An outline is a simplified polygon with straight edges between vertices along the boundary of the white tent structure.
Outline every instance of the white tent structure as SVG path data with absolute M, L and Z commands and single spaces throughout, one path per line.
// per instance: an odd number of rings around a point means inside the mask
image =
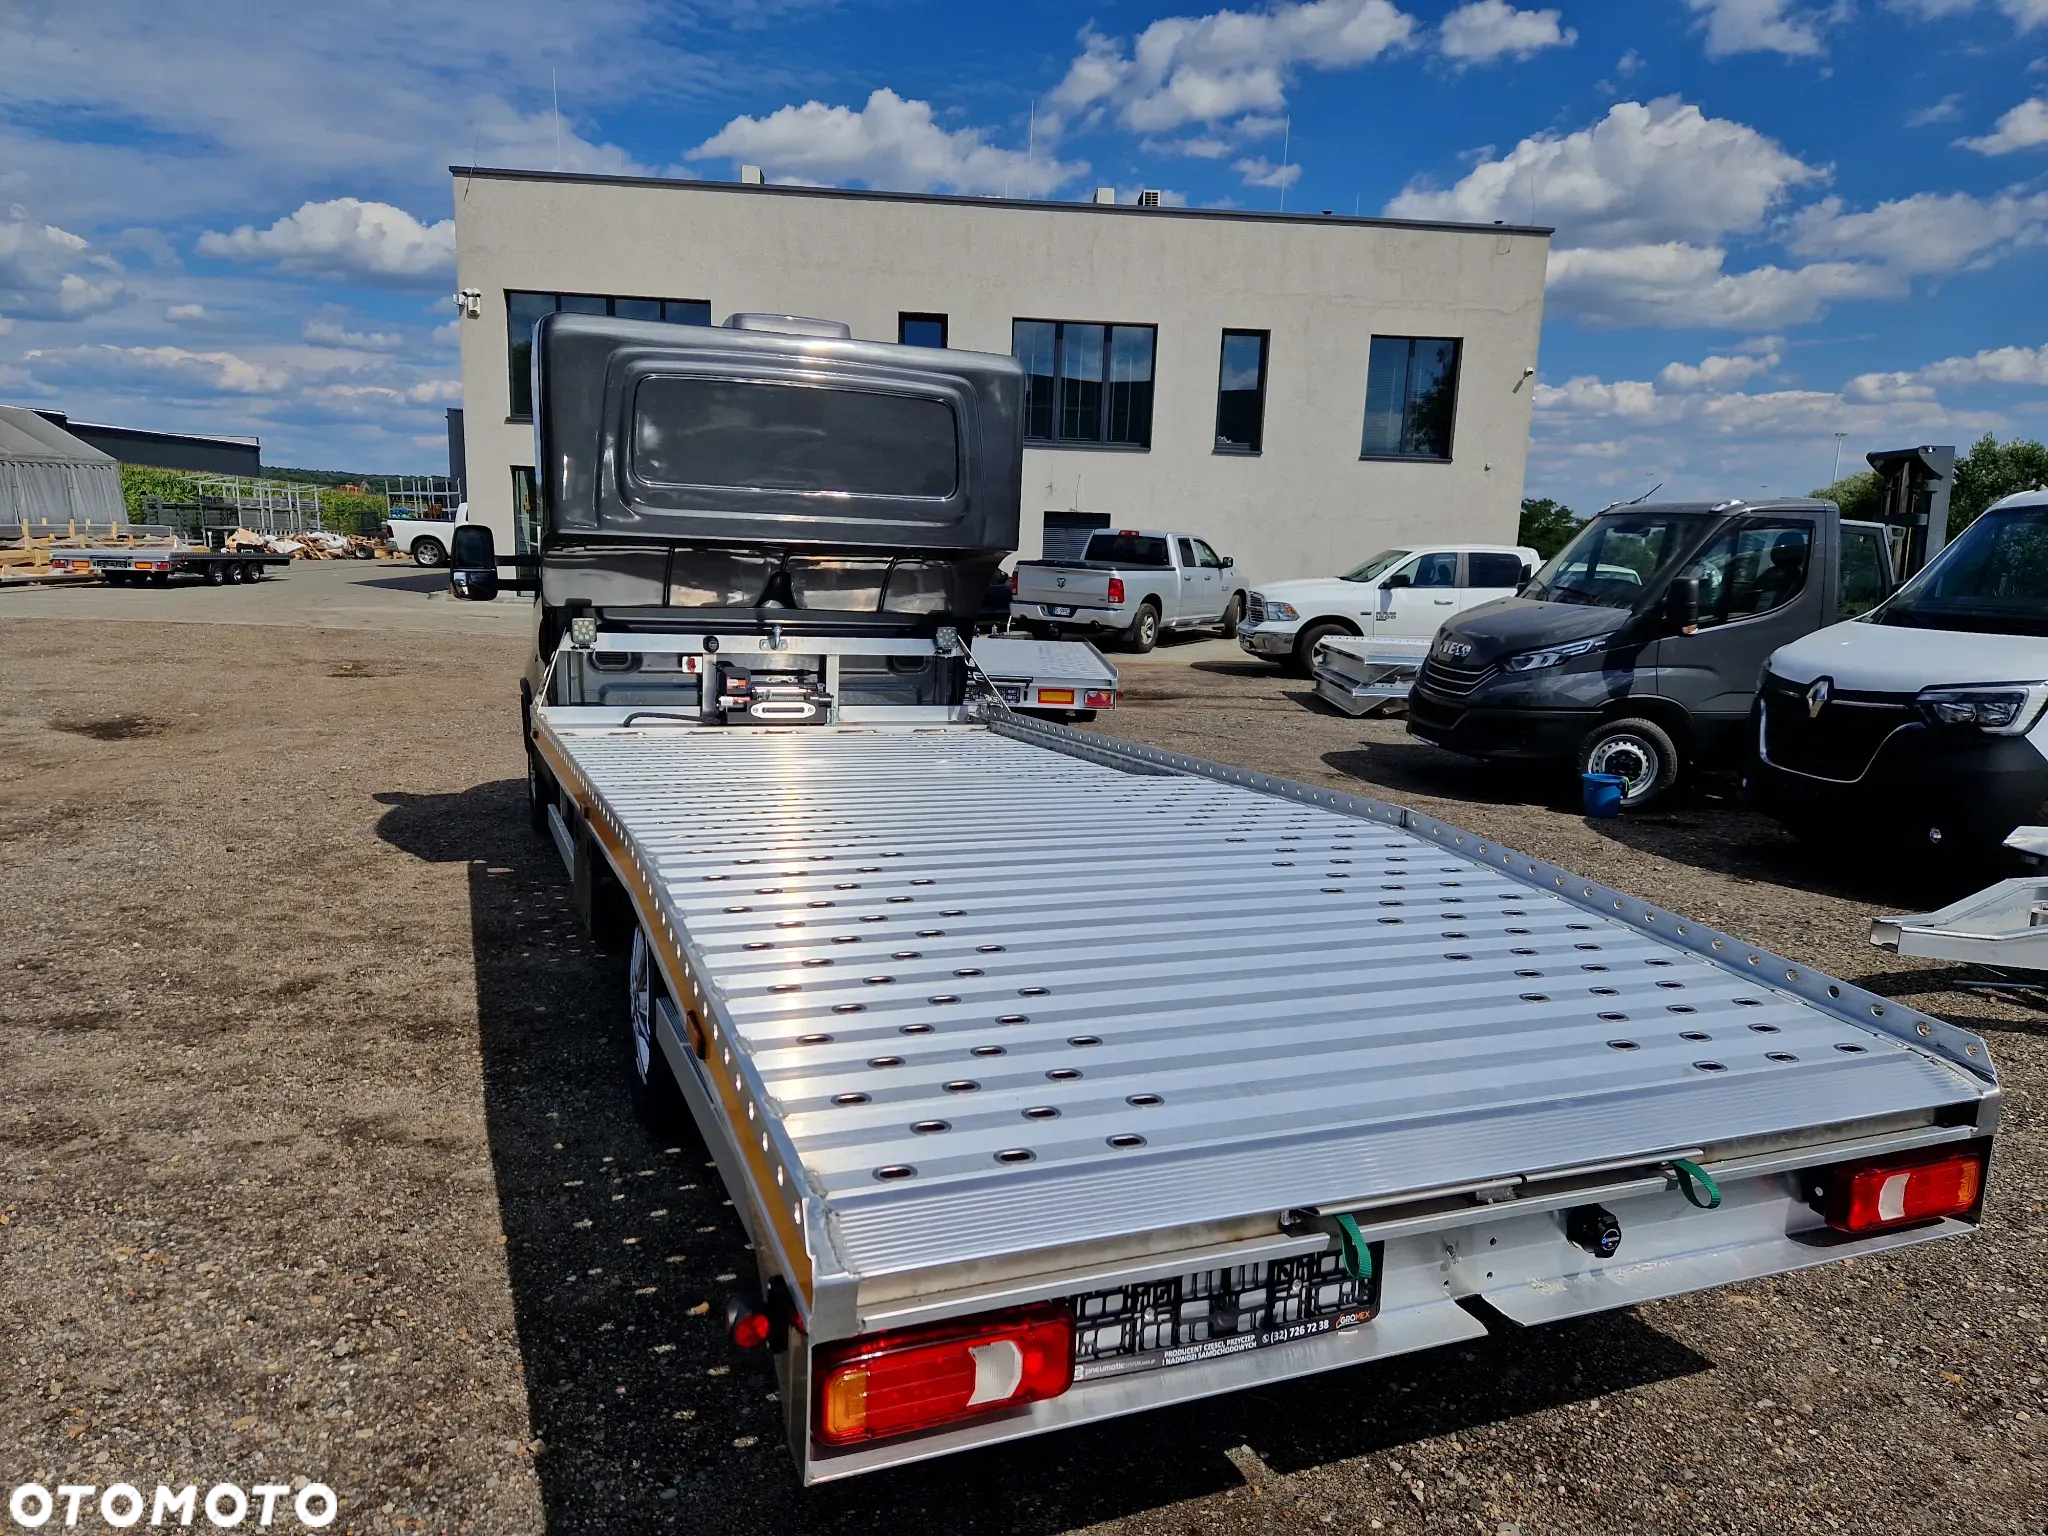
M 118 461 L 25 408 L 0 405 L 0 524 L 23 525 L 36 529 L 126 522 Z

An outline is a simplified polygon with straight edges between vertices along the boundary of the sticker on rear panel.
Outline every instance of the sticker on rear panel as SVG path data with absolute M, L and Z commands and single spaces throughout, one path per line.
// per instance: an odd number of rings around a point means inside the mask
M 1327 1334 L 1372 1320 L 1379 1306 L 1380 1245 L 1373 1245 L 1373 1274 L 1364 1280 L 1347 1275 L 1337 1254 L 1312 1255 L 1197 1273 L 1094 1293 L 1074 1299 L 1076 1382 L 1221 1358 Z

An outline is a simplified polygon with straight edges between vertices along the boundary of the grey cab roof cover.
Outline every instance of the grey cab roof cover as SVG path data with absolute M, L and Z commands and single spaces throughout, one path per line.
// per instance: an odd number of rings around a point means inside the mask
M 555 314 L 538 325 L 534 353 L 538 476 L 550 539 L 580 542 L 618 538 L 855 551 L 927 551 L 961 557 L 1009 552 L 1017 546 L 1024 373 L 1010 356 L 810 336 Z

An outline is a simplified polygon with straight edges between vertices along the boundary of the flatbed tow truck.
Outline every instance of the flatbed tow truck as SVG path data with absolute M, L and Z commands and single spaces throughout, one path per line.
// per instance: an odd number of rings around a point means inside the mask
M 962 638 L 1016 523 L 1022 376 L 1008 358 L 857 342 L 812 323 L 736 320 L 715 331 L 551 315 L 536 333 L 537 460 L 547 502 L 536 657 L 524 704 L 533 820 L 555 843 L 598 940 L 630 951 L 631 1091 L 650 1120 L 688 1116 L 705 1138 L 754 1246 L 760 1283 L 726 1304 L 732 1340 L 774 1351 L 790 1449 L 809 1483 L 1466 1339 L 1968 1232 L 1977 1223 L 2001 1101 L 1986 1044 L 1973 1034 L 1426 815 L 1018 716 L 975 666 Z M 479 528 L 453 552 L 456 591 L 487 595 L 497 557 Z

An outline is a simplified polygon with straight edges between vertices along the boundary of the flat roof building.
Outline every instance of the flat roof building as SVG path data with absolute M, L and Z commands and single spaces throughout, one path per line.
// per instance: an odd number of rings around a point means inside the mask
M 1522 494 L 1550 232 L 1538 229 L 1075 202 L 1026 201 L 454 167 L 466 472 L 472 514 L 492 523 L 507 549 L 531 544 L 534 457 L 529 376 L 532 325 L 553 310 L 707 325 L 735 312 L 789 313 L 845 321 L 858 338 L 1015 354 L 1029 373 L 1022 555 L 1071 553 L 1092 528 L 1139 525 L 1197 532 L 1259 580 L 1344 571 L 1386 546 L 1419 537 L 1512 542 Z
M 60 411 L 38 410 L 37 414 L 74 437 L 124 463 L 216 475 L 261 478 L 260 443 L 257 437 L 181 434 L 103 424 L 76 422 Z

